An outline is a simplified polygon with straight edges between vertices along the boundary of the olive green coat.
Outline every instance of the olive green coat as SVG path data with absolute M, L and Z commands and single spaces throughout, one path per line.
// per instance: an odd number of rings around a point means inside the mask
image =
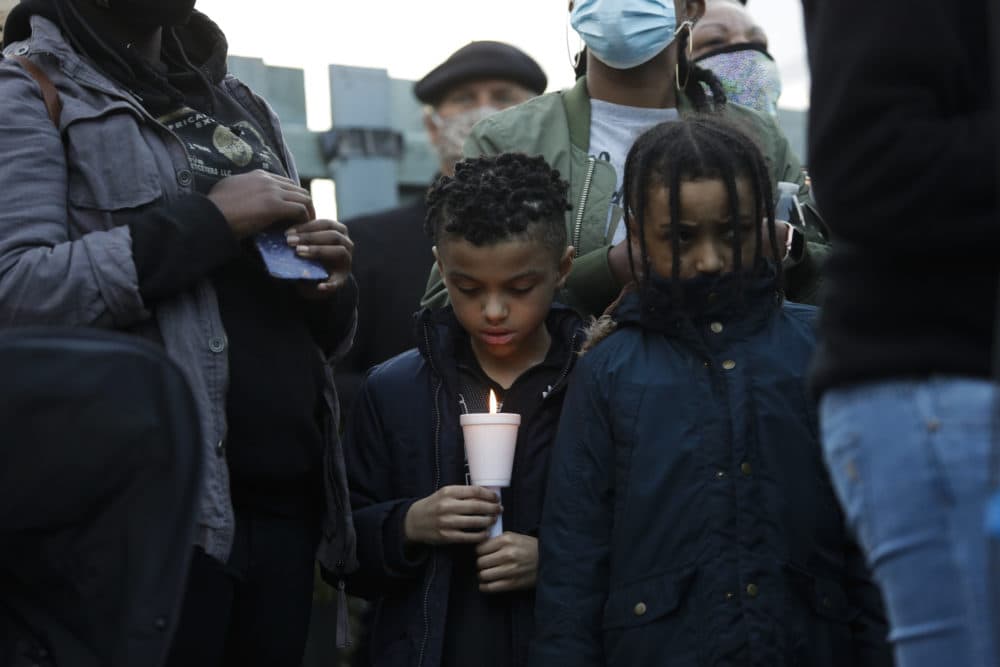
M 611 239 L 622 219 L 622 210 L 616 206 L 610 228 L 607 224 L 609 207 L 618 185 L 615 170 L 610 163 L 589 154 L 591 107 L 585 78 L 580 78 L 572 89 L 543 95 L 486 118 L 477 124 L 463 148 L 466 158 L 512 152 L 540 155 L 570 183 L 569 201 L 572 207 L 566 217 L 570 242 L 577 250 L 577 256 L 565 289 L 558 299 L 577 310 L 582 316 L 600 315 L 618 295 L 622 287 L 613 277 L 608 260 Z M 787 140 L 773 119 L 748 108 L 728 103 L 720 111 L 724 117 L 746 128 L 747 133 L 756 138 L 770 166 L 772 184 L 776 193 L 778 180 L 800 184 L 800 199 L 809 201 L 803 171 Z M 789 299 L 807 302 L 813 302 L 818 288 L 818 275 L 813 256 L 825 251 L 822 245 L 810 243 L 809 248 L 797 262 L 785 265 Z M 439 307 L 447 304 L 448 296 L 436 266 L 432 268 L 422 306 Z M 678 104 L 681 115 L 695 113 L 692 103 L 682 95 Z

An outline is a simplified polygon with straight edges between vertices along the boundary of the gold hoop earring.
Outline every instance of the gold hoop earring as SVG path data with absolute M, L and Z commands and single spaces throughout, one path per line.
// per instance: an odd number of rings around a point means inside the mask
M 675 63 L 675 85 L 678 91 L 681 92 L 686 89 L 689 82 L 692 64 L 693 48 L 693 30 L 694 22 L 691 20 L 685 20 L 675 32 L 675 36 L 680 34 L 683 30 L 687 29 L 687 43 L 686 48 L 687 54 L 687 63 L 686 74 L 683 85 L 681 84 L 679 62 Z

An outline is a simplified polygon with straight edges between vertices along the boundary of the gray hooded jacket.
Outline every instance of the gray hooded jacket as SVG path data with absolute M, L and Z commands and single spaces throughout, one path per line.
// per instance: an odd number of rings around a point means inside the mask
M 180 140 L 150 116 L 135 97 L 100 73 L 73 50 L 53 23 L 38 15 L 31 17 L 31 35 L 26 40 L 9 44 L 4 54 L 28 57 L 45 71 L 55 85 L 64 106 L 57 129 L 48 116 L 38 84 L 13 59 L 0 60 L 0 156 L 0 326 L 53 325 L 109 328 L 133 333 L 159 342 L 186 373 L 197 403 L 204 440 L 205 468 L 200 504 L 198 543 L 213 557 L 225 561 L 233 544 L 234 524 L 225 453 L 228 364 L 227 341 L 213 285 L 205 278 L 191 289 L 150 306 L 141 299 L 128 222 L 147 213 L 155 205 L 174 202 L 192 193 L 193 178 L 186 152 Z M 319 560 L 329 571 L 341 575 L 355 568 L 355 542 L 338 433 L 338 403 L 329 367 L 327 363 L 324 473 L 327 502 Z M 291 179 L 298 180 L 292 157 L 282 140 L 277 117 L 266 103 L 235 77 L 226 75 L 217 92 L 235 99 L 276 140 Z M 354 331 L 353 323 L 346 337 L 332 345 L 331 364 L 348 350 Z

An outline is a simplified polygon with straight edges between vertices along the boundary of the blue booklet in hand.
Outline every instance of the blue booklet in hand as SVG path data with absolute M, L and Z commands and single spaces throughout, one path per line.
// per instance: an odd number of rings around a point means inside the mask
M 318 262 L 298 256 L 293 248 L 287 244 L 284 228 L 274 227 L 255 236 L 254 240 L 266 267 L 271 276 L 281 279 L 295 280 L 321 281 L 328 278 L 329 274 Z

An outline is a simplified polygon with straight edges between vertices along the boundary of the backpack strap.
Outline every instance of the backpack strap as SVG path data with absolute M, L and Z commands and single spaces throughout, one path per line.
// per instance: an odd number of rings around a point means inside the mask
M 45 72 L 37 65 L 26 57 L 17 55 L 6 56 L 19 63 L 40 87 L 45 106 L 52 122 L 58 129 L 62 106 L 61 98 L 55 86 Z

